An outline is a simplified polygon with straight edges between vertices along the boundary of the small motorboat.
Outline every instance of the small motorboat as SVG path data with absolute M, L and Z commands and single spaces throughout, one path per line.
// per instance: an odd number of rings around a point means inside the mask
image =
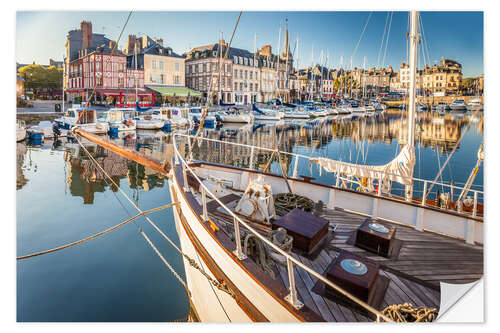
M 217 113 L 220 117 L 223 123 L 250 123 L 253 121 L 254 117 L 252 114 L 244 112 L 235 108 L 231 108 L 231 109 L 220 111 Z
M 132 131 L 136 129 L 136 120 L 127 118 L 125 114 L 126 109 L 113 108 L 103 113 L 102 117 L 98 119 L 101 122 L 107 122 L 109 126 L 110 132 L 127 131 Z
M 284 111 L 283 113 L 283 117 L 281 117 L 280 113 L 274 110 L 266 109 L 262 109 L 258 108 L 255 104 L 252 104 L 252 108 L 254 119 L 254 120 L 259 121 L 277 121 L 281 120 L 284 116 Z
M 454 100 L 450 105 L 450 109 L 453 111 L 456 111 L 463 112 L 467 111 L 467 106 L 464 100 L 460 99 L 456 99 L 458 100 Z
M 483 105 L 481 102 L 480 98 L 476 98 L 478 97 L 470 99 L 467 105 L 467 108 L 472 111 L 478 111 L 483 110 Z
M 109 124 L 106 122 L 102 122 L 98 121 L 97 116 L 97 110 L 87 109 L 85 111 L 83 107 L 74 106 L 66 111 L 62 117 L 55 119 L 55 121 L 60 128 L 69 130 L 75 126 L 81 128 L 86 131 L 91 133 L 98 134 L 106 134 L 109 130 Z

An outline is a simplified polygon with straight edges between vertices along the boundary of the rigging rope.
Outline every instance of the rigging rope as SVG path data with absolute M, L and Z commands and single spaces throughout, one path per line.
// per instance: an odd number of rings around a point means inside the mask
M 121 227 L 135 220 L 140 217 L 150 213 L 162 210 L 177 204 L 178 203 L 172 203 L 152 209 L 147 210 L 132 217 L 112 227 L 100 232 L 90 236 L 71 243 L 66 244 L 58 247 L 30 254 L 22 256 L 16 258 L 16 260 L 21 260 L 38 256 L 54 252 L 71 247 L 81 244 L 104 235 Z
M 357 50 L 362 39 L 364 35 L 366 28 L 373 13 L 374 12 L 370 12 L 370 13 L 368 17 L 366 22 L 359 39 L 357 43 L 353 52 L 353 55 L 351 57 L 351 71 L 352 69 L 352 60 L 356 54 Z
M 377 67 L 380 67 L 380 58 L 382 54 L 382 50 L 384 43 L 387 27 L 389 16 L 390 12 L 387 12 L 386 20 L 384 28 L 384 30 L 381 42 L 380 47 L 378 54 L 377 61 Z
M 386 58 L 387 51 L 389 38 L 391 26 L 392 25 L 393 13 L 392 11 L 391 14 L 388 29 L 386 37 L 386 42 L 385 47 L 384 54 L 382 62 L 382 67 L 384 67 Z

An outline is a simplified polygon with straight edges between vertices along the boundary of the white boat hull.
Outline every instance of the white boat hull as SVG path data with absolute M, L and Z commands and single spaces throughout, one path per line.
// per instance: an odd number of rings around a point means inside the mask
M 224 123 L 249 123 L 252 121 L 252 117 L 249 115 L 220 115 L 221 118 Z
M 149 120 L 145 120 L 139 119 L 141 120 L 136 120 L 136 129 L 161 129 L 165 124 L 163 120 L 154 120 L 156 119 Z

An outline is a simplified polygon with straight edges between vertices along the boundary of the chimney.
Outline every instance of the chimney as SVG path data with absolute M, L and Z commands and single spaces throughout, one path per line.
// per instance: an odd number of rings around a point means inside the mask
M 130 35 L 128 36 L 127 49 L 127 54 L 131 54 L 134 53 L 134 49 L 136 41 L 137 40 L 135 35 Z
M 92 23 L 89 21 L 82 21 L 81 23 L 82 37 L 82 49 L 85 49 L 92 46 Z
M 114 49 L 116 52 L 116 48 L 117 46 L 116 41 L 111 40 L 109 43 L 110 52 L 113 52 Z
M 271 56 L 271 52 L 272 50 L 271 45 L 264 45 L 259 52 L 259 55 L 266 56 Z
M 156 42 L 158 44 L 161 46 L 163 46 L 163 39 L 157 39 Z

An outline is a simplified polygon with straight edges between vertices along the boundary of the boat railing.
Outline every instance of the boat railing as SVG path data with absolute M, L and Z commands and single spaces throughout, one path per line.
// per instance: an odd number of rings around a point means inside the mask
M 431 189 L 432 181 L 414 177 L 412 183 L 410 199 L 419 200 L 422 207 L 430 207 L 437 208 L 444 211 L 448 211 L 462 214 L 476 218 L 480 217 L 478 205 L 484 202 L 484 191 L 471 187 L 468 191 L 471 195 L 473 200 L 472 209 L 463 210 L 463 205 L 457 205 L 453 206 L 449 204 L 437 206 L 437 200 L 429 200 L 436 197 L 440 188 L 441 190 L 439 194 L 447 193 L 449 196 L 448 203 L 454 202 L 454 200 L 458 198 L 464 187 L 437 181 Z M 254 167 L 255 161 L 255 154 L 262 151 L 270 153 L 277 152 L 280 154 L 291 157 L 292 173 L 288 172 L 286 176 L 298 179 L 298 174 L 299 164 L 302 160 L 302 165 L 308 165 L 315 156 L 307 156 L 302 154 L 283 151 L 271 148 L 246 144 L 203 137 L 195 139 L 207 142 L 212 142 L 215 146 L 224 145 L 230 145 L 234 147 L 240 147 L 244 152 L 249 154 L 249 161 L 245 167 L 251 170 L 258 170 Z M 379 196 L 385 197 L 389 197 L 394 200 L 408 201 L 405 186 L 394 182 L 389 182 L 389 188 L 384 188 Z M 359 179 L 351 178 L 347 178 L 335 172 L 334 177 L 335 186 L 328 183 L 321 184 L 343 189 L 361 190 Z M 212 162 L 221 162 L 216 160 L 210 160 L 210 156 L 203 156 L 203 159 Z M 227 155 L 227 149 L 219 149 L 225 158 Z M 236 162 L 240 164 L 237 160 L 229 161 L 226 159 L 222 162 L 225 164 Z M 385 172 L 385 176 L 400 176 Z M 374 180 L 375 185 L 381 184 L 381 180 Z M 189 137 L 184 134 L 175 134 L 181 137 Z M 431 192 L 427 193 L 430 188 Z
M 188 139 L 188 144 L 191 144 L 191 139 L 202 140 L 206 140 L 206 138 L 196 138 L 193 136 L 175 133 L 174 140 L 175 164 L 181 164 L 184 186 L 182 190 L 186 192 L 190 190 L 188 184 L 187 175 L 188 171 L 194 179 L 199 183 L 199 188 L 202 198 L 202 219 L 208 222 L 207 197 L 211 198 L 217 202 L 224 211 L 233 218 L 233 223 L 236 249 L 232 252 L 239 260 L 243 260 L 247 258 L 242 249 L 241 239 L 240 224 L 249 232 L 275 251 L 286 258 L 289 294 L 283 299 L 297 309 L 301 309 L 304 305 L 298 298 L 298 294 L 296 290 L 294 268 L 299 267 L 318 279 L 341 294 L 357 304 L 376 317 L 376 321 L 386 321 L 388 322 L 393 321 L 373 307 L 329 280 L 315 270 L 304 264 L 290 254 L 283 250 L 271 241 L 262 235 L 239 217 L 210 191 L 210 189 L 205 185 L 194 171 L 178 149 L 176 142 L 176 138 L 183 137 Z M 215 140 L 218 141 L 226 143 L 225 141 Z M 248 147 L 255 148 L 253 145 Z

